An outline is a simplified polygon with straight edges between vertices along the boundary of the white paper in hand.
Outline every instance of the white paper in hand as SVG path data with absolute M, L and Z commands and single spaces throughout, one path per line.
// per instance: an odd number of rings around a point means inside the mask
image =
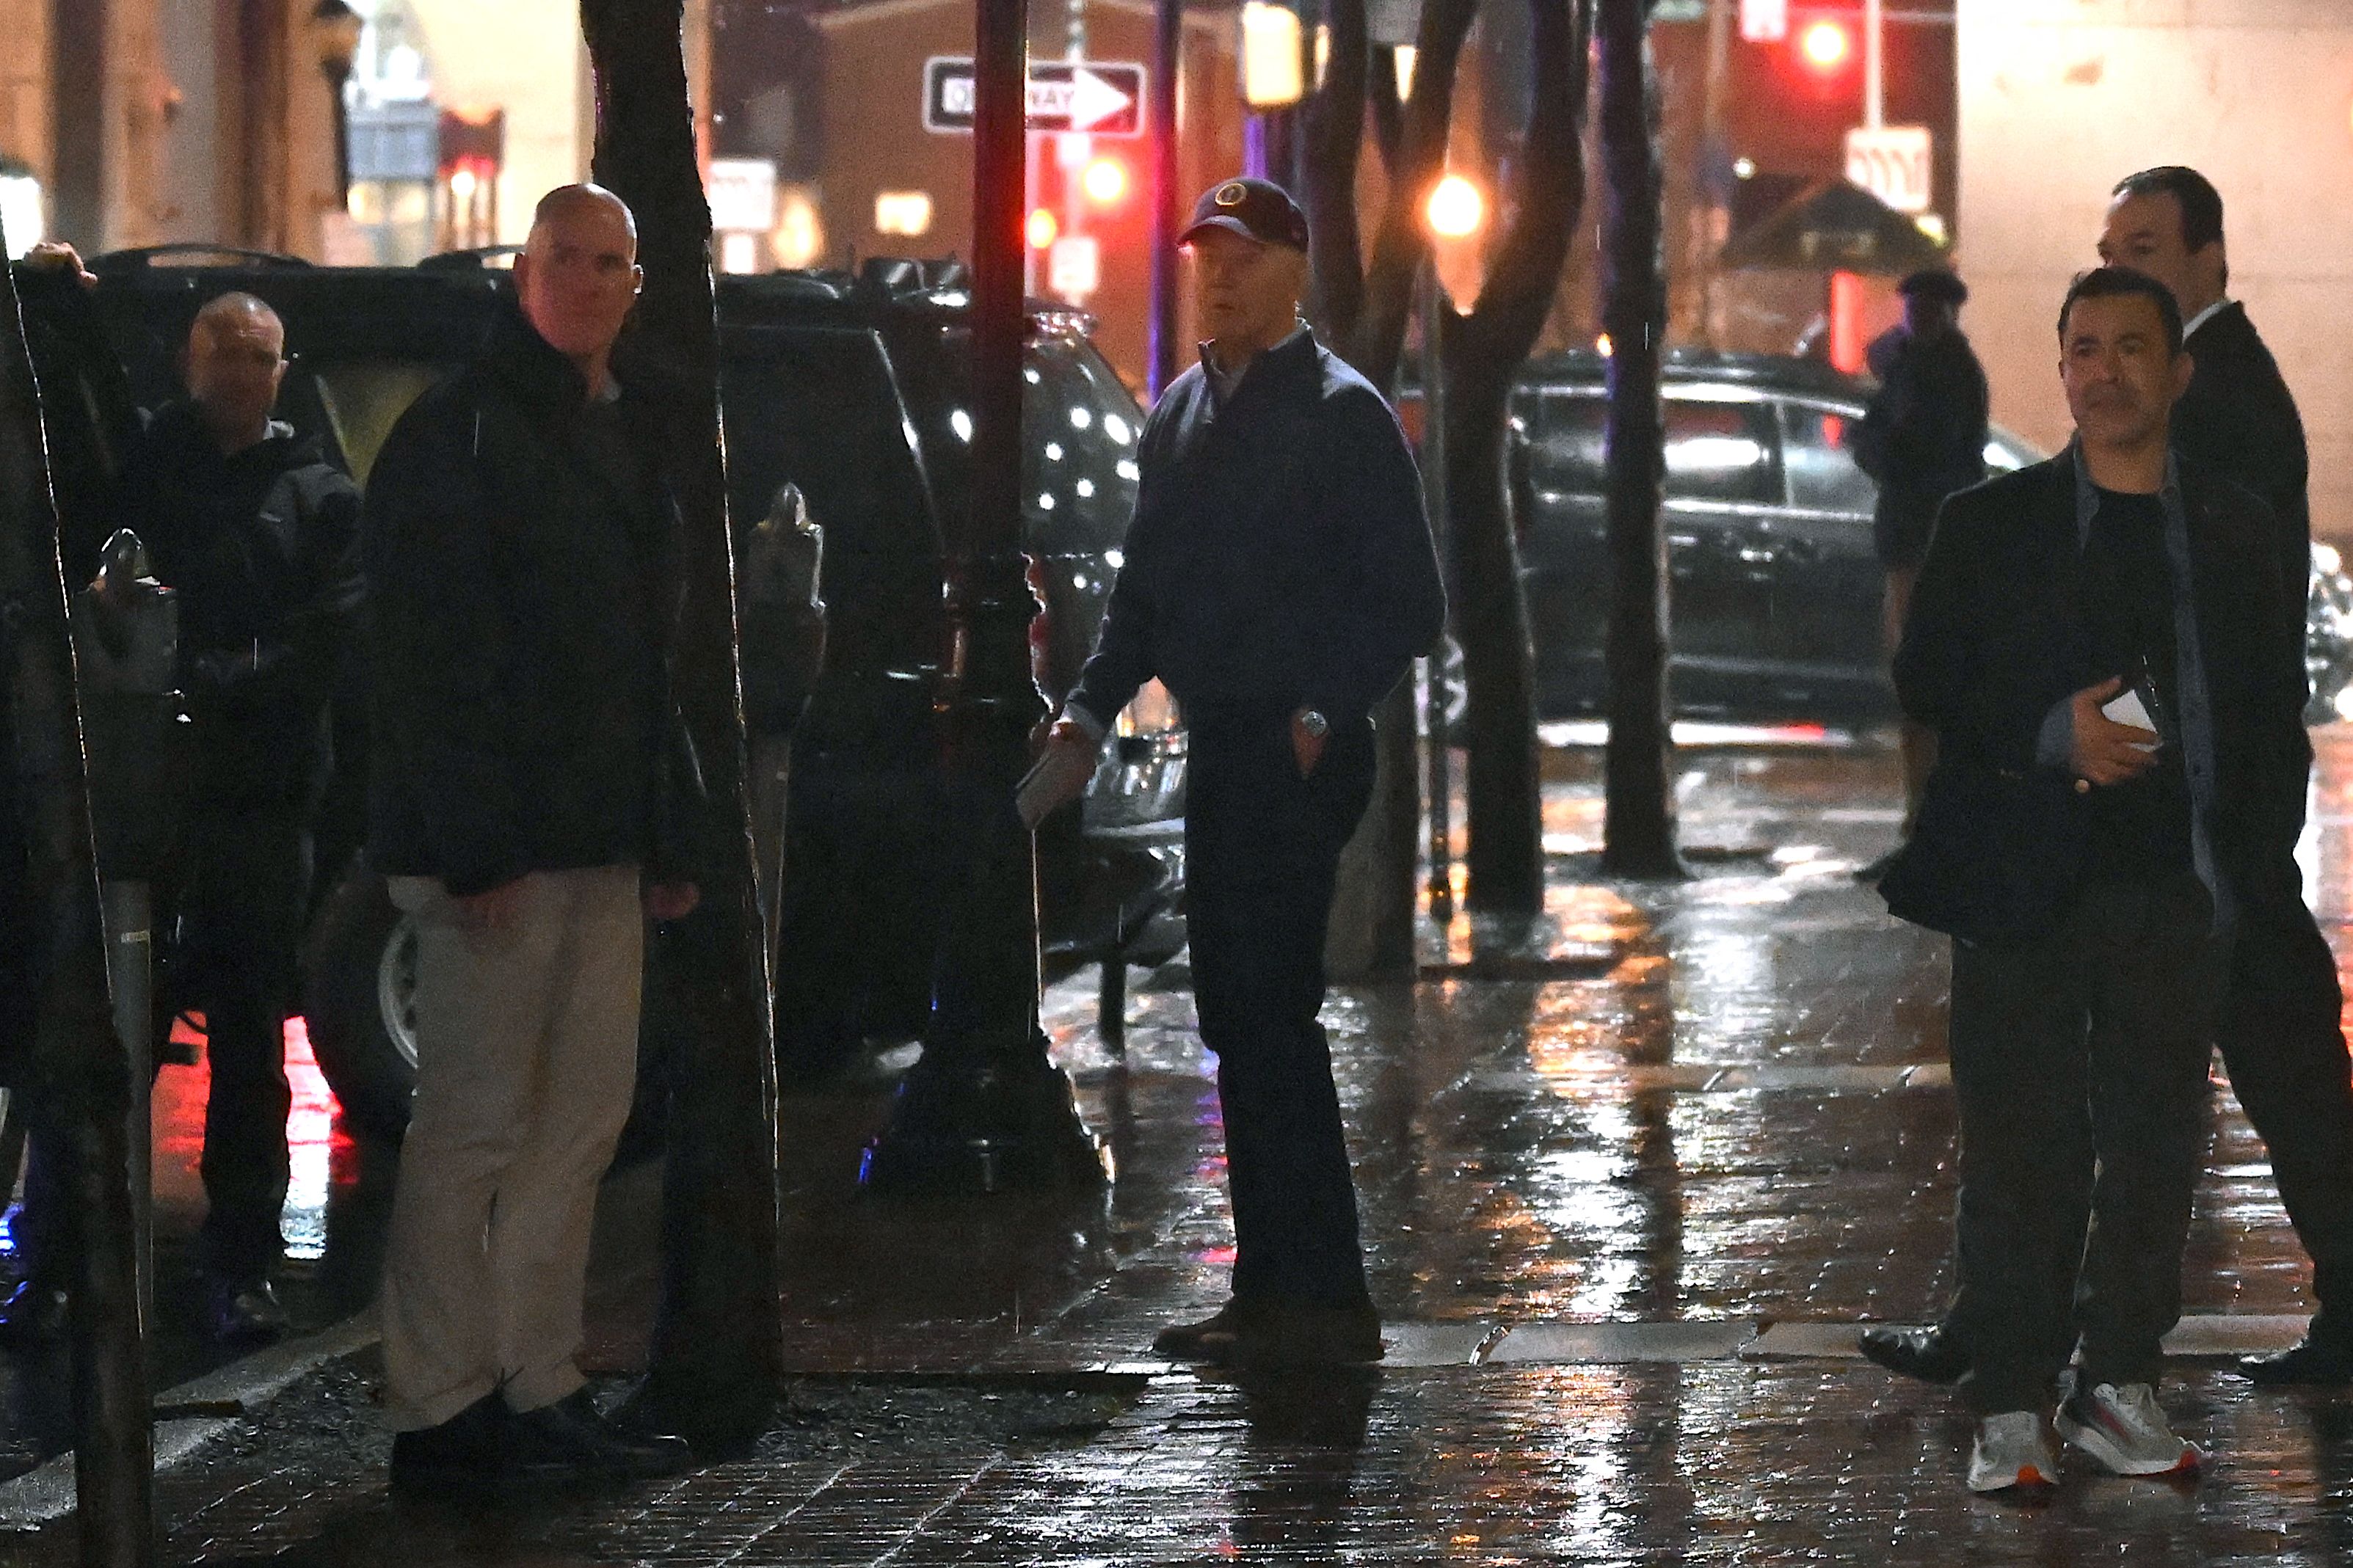
M 2103 705 L 2101 710 L 2103 715 L 2114 722 L 2150 732 L 2150 742 L 2137 747 L 2144 752 L 2153 752 L 2158 748 L 2157 726 L 2137 689 L 2127 689 L 2125 693 Z

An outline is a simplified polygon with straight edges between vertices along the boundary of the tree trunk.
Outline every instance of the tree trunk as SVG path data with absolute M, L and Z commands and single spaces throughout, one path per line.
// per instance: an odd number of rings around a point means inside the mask
M 649 1026 L 663 1030 L 670 1077 L 661 1301 L 645 1397 L 655 1413 L 705 1447 L 743 1442 L 758 1432 L 773 1403 L 781 1359 L 776 1124 L 772 994 L 754 879 L 737 658 L 733 559 L 720 442 L 716 324 L 710 260 L 711 219 L 701 184 L 681 42 L 682 0 L 582 0 L 581 16 L 596 85 L 596 177 L 629 205 L 638 220 L 646 285 L 623 358 L 624 374 L 651 377 L 675 400 L 665 444 L 685 522 L 686 605 L 677 662 L 679 694 L 713 802 L 717 853 L 704 871 L 701 909 L 660 935 L 650 951 L 647 990 Z
M 1609 731 L 1606 759 L 1605 870 L 1621 876 L 1667 878 L 1681 875 L 1671 782 L 1667 548 L 1660 511 L 1663 441 L 1662 364 L 1666 304 L 1662 250 L 1662 187 L 1657 106 L 1647 29 L 1648 0 L 1599 0 L 1601 152 L 1609 183 L 1605 226 L 1604 324 L 1611 344 L 1606 422 L 1606 509 L 1611 592 L 1606 657 Z
M 1468 906 L 1475 910 L 1533 914 L 1544 907 L 1544 872 L 1533 642 L 1504 458 L 1512 388 L 1548 316 L 1582 208 L 1586 183 L 1581 136 L 1588 84 L 1589 0 L 1531 0 L 1528 44 L 1534 92 L 1510 195 L 1508 226 L 1497 240 L 1475 310 L 1442 332 L 1447 385 L 1447 447 L 1454 582 L 1452 621 L 1463 651 L 1468 700 Z
M 24 901 L 39 948 L 30 965 L 38 987 L 32 1060 L 8 1064 L 42 1124 L 65 1150 L 70 1201 L 72 1374 L 80 1561 L 93 1568 L 131 1568 L 154 1561 L 153 1440 L 128 1153 L 129 1064 L 111 1014 L 101 909 L 56 520 L 34 381 L 13 279 L 0 282 L 0 601 L 10 612 L 0 632 L 10 731 L 13 795 L 23 847 Z

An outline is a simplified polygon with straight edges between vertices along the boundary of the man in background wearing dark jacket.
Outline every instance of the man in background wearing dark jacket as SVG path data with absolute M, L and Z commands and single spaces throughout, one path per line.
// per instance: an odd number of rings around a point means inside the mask
M 1372 709 L 1442 629 L 1443 596 L 1414 465 L 1395 416 L 1376 389 L 1317 343 L 1297 313 L 1307 274 L 1307 221 L 1278 185 L 1234 179 L 1203 195 L 1182 238 L 1192 257 L 1201 320 L 1213 339 L 1155 407 L 1142 437 L 1136 513 L 1096 647 L 1050 738 L 1030 817 L 1080 795 L 1105 731 L 1144 680 L 1156 676 L 1180 702 L 1191 742 L 1186 825 L 1189 942 L 1201 1036 L 1217 1057 L 1237 1249 L 1230 1301 L 1211 1319 L 1164 1331 L 1155 1349 L 1173 1357 L 1262 1364 L 1370 1361 L 1382 1355 L 1379 1321 L 1366 1285 L 1353 1184 L 1326 1040 L 1316 1019 L 1324 991 L 1323 955 L 1339 854 L 1367 805 L 1373 773 Z
M 2241 1370 L 2259 1384 L 2353 1382 L 2353 1079 L 2341 1026 L 2341 995 L 2334 955 L 2302 899 L 2287 896 L 2252 911 L 2219 1019 L 2218 1040 L 2234 1092 L 2269 1152 L 2282 1201 L 2314 1265 L 2315 1315 L 2303 1342 L 2282 1353 L 2246 1359 Z M 2295 403 L 2242 304 L 2228 299 L 2222 199 L 2203 175 L 2179 166 L 2146 170 L 2118 184 L 2098 246 L 2103 259 L 2144 270 L 2170 288 L 2188 323 L 2186 347 L 2196 368 L 2173 419 L 2175 448 L 2260 497 L 2270 506 L 2270 531 L 2239 542 L 2265 554 L 2295 591 L 2283 609 L 2301 647 L 2310 563 L 2306 447 Z M 2290 857 L 2303 821 L 2301 812 L 2281 824 L 2280 857 Z M 2300 802 L 2305 782 L 2301 771 L 2292 784 Z
M 1946 497 L 1982 480 L 1989 416 L 1988 380 L 1957 319 L 1968 293 L 1966 285 L 1950 271 L 1936 268 L 1911 273 L 1900 284 L 1905 320 L 1873 342 L 1868 363 L 1881 383 L 1851 441 L 1856 463 L 1877 482 L 1873 544 L 1884 574 L 1883 630 L 1890 657 L 1896 648 L 1938 510 Z M 1904 835 L 1908 837 L 1934 753 L 1934 734 L 1908 718 L 1901 729 L 1905 795 Z M 1861 870 L 1862 879 L 1874 880 L 1893 859 L 1892 853 Z
M 288 1326 L 270 1279 L 281 1258 L 280 1218 L 289 1182 L 283 1026 L 294 1003 L 297 948 L 309 902 L 312 828 L 330 768 L 329 703 L 359 613 L 358 492 L 311 441 L 271 417 L 287 366 L 282 321 L 263 300 L 232 292 L 209 300 L 195 316 L 185 350 L 188 396 L 145 417 L 132 437 L 99 535 L 127 527 L 143 541 L 155 577 L 178 592 L 178 677 L 192 716 L 194 767 L 175 887 L 166 894 L 177 920 L 174 1005 L 204 1014 L 209 1084 L 200 1173 L 208 1200 L 200 1247 L 210 1328 L 227 1341 L 267 1341 Z M 9 1328 L 40 1330 L 54 1314 L 55 1203 L 27 1196 L 27 1284 L 9 1304 Z M 27 261 L 80 272 L 71 248 L 49 245 Z
M 365 522 L 375 724 L 369 808 L 369 852 L 417 927 L 418 1080 L 395 1197 L 382 1304 L 395 1486 L 428 1489 L 652 1473 L 677 1464 L 682 1444 L 624 1433 L 599 1412 L 575 1363 L 596 1190 L 630 1110 L 637 1058 L 645 919 L 682 919 L 698 901 L 683 838 L 695 781 L 672 695 L 670 661 L 681 595 L 677 513 L 660 468 L 661 404 L 613 378 L 610 354 L 641 285 L 632 216 L 608 191 L 568 185 L 543 198 L 514 273 L 521 314 L 471 368 L 425 395 L 395 426 L 372 473 Z

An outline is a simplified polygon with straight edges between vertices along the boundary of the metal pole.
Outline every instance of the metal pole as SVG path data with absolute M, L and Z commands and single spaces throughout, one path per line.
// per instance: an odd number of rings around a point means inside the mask
M 100 884 L 107 945 L 107 971 L 115 1029 L 122 1047 L 128 1072 L 128 1108 L 125 1119 L 127 1165 L 141 1323 L 152 1323 L 153 1311 L 153 1279 L 152 1043 L 153 1019 L 151 889 L 144 880 L 106 879 Z
M 975 233 L 971 315 L 973 432 L 969 514 L 951 520 L 955 557 L 947 595 L 954 653 L 942 703 L 948 756 L 950 856 L 944 884 L 932 1013 L 922 1058 L 902 1085 L 889 1127 L 869 1146 L 861 1179 L 877 1187 L 978 1189 L 1101 1182 L 1108 1173 L 1104 1149 L 1079 1119 L 1069 1078 L 1051 1064 L 1039 1018 L 1039 975 L 1034 844 L 1014 808 L 1016 787 L 1028 764 L 1028 737 L 1047 710 L 1032 677 L 1029 630 L 1039 606 L 1026 577 L 1020 499 L 1025 305 L 1021 291 L 1026 84 L 1024 0 L 978 0 L 976 57 Z
M 1419 277 L 1420 362 L 1423 409 L 1422 470 L 1426 504 L 1440 563 L 1449 562 L 1450 503 L 1445 444 L 1446 404 L 1443 363 L 1443 318 L 1446 306 L 1434 254 L 1423 258 Z M 1432 919 L 1442 924 L 1452 919 L 1450 736 L 1447 706 L 1450 696 L 1443 644 L 1427 658 L 1427 684 L 1429 859 L 1428 889 Z
M 1150 310 L 1147 375 L 1147 394 L 1155 400 L 1174 378 L 1180 355 L 1177 342 L 1179 324 L 1176 246 L 1180 218 L 1178 135 L 1179 74 L 1182 61 L 1182 0 L 1156 0 L 1155 68 L 1148 92 L 1153 153 L 1153 206 L 1150 234 Z
M 1704 131 L 1701 142 L 1700 186 L 1705 205 L 1706 221 L 1693 247 L 1692 270 L 1697 285 L 1699 341 L 1704 346 L 1715 347 L 1713 306 L 1717 251 L 1728 234 L 1731 158 L 1725 126 L 1729 82 L 1730 51 L 1736 0 L 1709 0 L 1706 68 L 1704 92 Z
M 1883 125 L 1883 58 L 1884 26 L 1883 0 L 1864 0 L 1865 57 L 1864 60 L 1865 126 L 1874 132 Z

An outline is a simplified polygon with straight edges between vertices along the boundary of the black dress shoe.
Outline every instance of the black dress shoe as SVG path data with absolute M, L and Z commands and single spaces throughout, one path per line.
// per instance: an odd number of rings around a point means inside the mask
M 1939 1327 L 1901 1328 L 1883 1325 L 1863 1329 L 1859 1343 L 1862 1353 L 1873 1362 L 1898 1374 L 1937 1384 L 1957 1383 L 1969 1369 L 1969 1358 L 1958 1340 Z
M 392 1448 L 390 1480 L 394 1490 L 417 1492 L 453 1490 L 476 1491 L 493 1489 L 505 1479 L 503 1441 L 506 1410 L 500 1394 L 494 1391 L 436 1426 L 396 1433 Z
M 210 1325 L 215 1337 L 227 1344 L 262 1345 L 281 1338 L 291 1325 L 290 1317 L 269 1279 L 216 1279 L 210 1285 Z
M 651 1478 L 677 1473 L 691 1463 L 691 1450 L 682 1439 L 672 1436 L 625 1430 L 600 1413 L 586 1387 L 553 1404 L 505 1417 L 506 1472 L 510 1479 L 554 1483 Z
M 2241 1358 L 2236 1369 L 2250 1381 L 2263 1385 L 2342 1385 L 2353 1382 L 2353 1348 L 2333 1338 L 2318 1339 L 2308 1335 L 2295 1345 L 2283 1352 Z
M 1220 1362 L 1229 1357 L 1250 1311 L 1240 1299 L 1232 1299 L 1208 1318 L 1170 1325 L 1156 1335 L 1152 1345 L 1154 1353 L 1172 1360 Z
M 55 1342 L 64 1336 L 68 1324 L 69 1297 L 65 1290 L 33 1279 L 21 1281 L 0 1303 L 0 1342 L 26 1345 Z

